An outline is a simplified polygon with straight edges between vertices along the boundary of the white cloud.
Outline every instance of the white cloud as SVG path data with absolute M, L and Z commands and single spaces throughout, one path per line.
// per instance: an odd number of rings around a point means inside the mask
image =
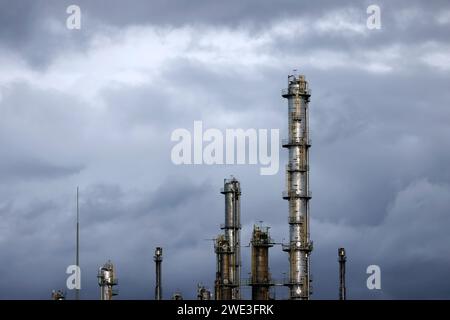
M 124 29 L 104 28 L 93 37 L 87 49 L 82 51 L 66 51 L 55 59 L 45 71 L 34 71 L 14 55 L 4 51 L 0 55 L 4 67 L 0 76 L 0 83 L 4 85 L 14 81 L 25 80 L 42 89 L 53 89 L 74 93 L 89 100 L 97 98 L 98 92 L 107 87 L 122 86 L 137 86 L 151 83 L 160 85 L 163 91 L 164 72 L 176 60 L 184 60 L 202 64 L 205 68 L 218 74 L 258 74 L 258 69 L 269 66 L 296 65 L 300 62 L 303 66 L 323 70 L 340 68 L 365 70 L 370 73 L 385 73 L 395 71 L 410 70 L 409 66 L 422 61 L 429 66 L 447 70 L 450 66 L 448 50 L 441 44 L 425 47 L 421 44 L 399 45 L 387 44 L 385 49 L 360 46 L 354 46 L 350 49 L 330 49 L 320 46 L 308 46 L 308 40 L 330 34 L 340 37 L 359 35 L 368 35 L 360 13 L 354 9 L 345 9 L 325 14 L 316 21 L 301 19 L 280 20 L 253 34 L 244 27 L 235 28 L 223 27 L 186 26 L 176 28 L 147 25 L 128 27 Z M 289 45 L 293 49 L 280 50 L 276 47 L 281 43 Z M 300 43 L 305 46 L 305 50 L 296 50 Z
M 439 69 L 443 71 L 447 71 L 450 70 L 450 50 L 446 51 L 448 52 L 437 52 L 424 54 L 422 58 L 423 62 L 428 65 Z
M 437 24 L 445 25 L 450 24 L 450 10 L 443 10 L 437 15 L 436 20 L 439 23 Z

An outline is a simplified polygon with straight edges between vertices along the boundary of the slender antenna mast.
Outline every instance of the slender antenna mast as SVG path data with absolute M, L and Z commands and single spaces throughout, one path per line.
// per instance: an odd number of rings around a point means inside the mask
M 77 185 L 77 209 L 76 228 L 76 261 L 77 271 L 76 269 L 77 274 L 76 279 L 77 281 L 80 280 L 78 273 L 79 267 L 79 188 Z M 78 300 L 79 300 L 79 290 L 77 285 L 77 287 L 75 293 L 75 299 Z M 76 284 L 79 285 L 78 283 Z
M 346 300 L 346 294 L 345 277 L 345 273 L 346 255 L 345 248 L 340 248 L 338 249 L 339 273 L 339 281 L 340 285 L 339 286 L 339 300 Z

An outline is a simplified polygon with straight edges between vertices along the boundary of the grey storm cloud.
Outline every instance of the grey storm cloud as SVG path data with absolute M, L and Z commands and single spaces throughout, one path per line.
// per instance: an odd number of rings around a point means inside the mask
M 14 159 L 13 162 L 8 163 L 2 159 L 0 167 L 2 168 L 0 172 L 4 180 L 19 180 L 20 178 L 24 179 L 43 178 L 54 178 L 71 174 L 76 174 L 81 171 L 81 167 L 73 167 L 55 166 L 50 163 L 46 163 L 42 161 L 34 159 Z
M 197 282 L 213 288 L 215 267 L 212 238 L 218 235 L 223 218 L 223 195 L 219 193 L 224 178 L 235 175 L 242 183 L 242 238 L 245 245 L 249 242 L 253 224 L 263 221 L 278 244 L 288 237 L 287 202 L 281 199 L 287 150 L 280 149 L 280 171 L 274 176 L 260 176 L 257 165 L 177 166 L 171 162 L 171 132 L 179 127 L 192 131 L 194 120 L 202 120 L 204 128 L 280 129 L 282 138 L 287 134 L 287 107 L 279 92 L 286 86 L 286 76 L 295 68 L 305 75 L 312 89 L 310 109 L 312 145 L 311 154 L 311 237 L 315 244 L 312 259 L 314 299 L 337 299 L 337 248 L 344 245 L 348 254 L 348 297 L 354 299 L 450 298 L 450 287 L 445 280 L 450 267 L 448 229 L 450 225 L 450 110 L 448 106 L 450 75 L 449 45 L 450 7 L 447 1 L 380 1 L 382 29 L 366 29 L 367 7 L 372 1 L 198 1 L 5 1 L 0 1 L 0 258 L 0 299 L 48 299 L 52 289 L 65 288 L 66 268 L 75 261 L 75 187 L 80 186 L 82 299 L 98 299 L 97 268 L 110 258 L 117 267 L 121 299 L 151 299 L 153 295 L 153 251 L 156 246 L 164 247 L 164 298 L 179 289 L 186 298 L 194 298 Z M 271 272 L 276 281 L 282 281 L 289 264 L 286 255 L 277 244 L 270 253 Z M 369 291 L 366 286 L 366 268 L 373 263 L 382 269 L 382 290 Z M 78 4 L 82 11 L 81 30 L 66 30 L 67 5 Z M 243 276 L 250 272 L 250 249 L 243 247 Z M 286 288 L 276 288 L 276 298 L 286 298 Z M 29 272 L 31 265 L 40 275 Z

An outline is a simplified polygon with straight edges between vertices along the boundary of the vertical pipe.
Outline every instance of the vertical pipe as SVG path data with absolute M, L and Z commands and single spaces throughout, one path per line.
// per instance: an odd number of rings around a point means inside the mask
M 77 265 L 76 274 L 77 272 L 76 277 L 77 284 L 75 292 L 75 299 L 79 301 L 79 287 L 80 283 L 77 282 L 81 280 L 79 275 L 78 273 L 79 267 L 80 269 L 79 262 L 79 188 L 77 185 L 77 200 L 76 198 L 77 208 L 76 227 L 76 267 Z
M 287 191 L 283 193 L 283 198 L 289 201 L 289 227 L 290 231 L 289 244 L 283 246 L 283 250 L 289 253 L 289 280 L 287 284 L 290 290 L 289 295 L 290 299 L 309 299 L 310 293 L 310 254 L 312 250 L 312 242 L 310 241 L 309 226 L 309 201 L 311 197 L 309 189 L 309 150 L 310 144 L 309 139 L 308 106 L 310 95 L 308 84 L 302 75 L 294 75 L 288 77 L 288 88 L 282 91 L 282 96 L 288 99 L 288 139 L 283 142 L 283 147 L 287 148 L 289 153 L 289 161 L 286 170 L 286 179 Z
M 221 258 L 222 256 L 218 249 L 218 242 L 217 239 L 215 243 L 216 261 L 216 274 L 214 294 L 215 300 L 221 300 Z
M 155 295 L 155 300 L 161 300 L 162 298 L 162 282 L 161 278 L 162 274 L 161 275 L 162 252 L 162 248 L 160 247 L 156 247 L 154 257 L 156 274 Z
M 346 300 L 346 294 L 345 277 L 345 273 L 346 255 L 345 248 L 340 248 L 338 249 L 339 273 L 339 300 Z
M 240 194 L 241 196 L 240 184 L 235 178 L 233 182 L 234 192 L 234 198 L 235 202 L 234 209 L 235 210 L 234 214 L 235 236 L 234 250 L 235 254 L 234 260 L 235 264 L 234 268 L 235 270 L 235 282 L 234 295 L 234 299 L 241 299 L 240 289 L 241 283 L 241 257 L 240 234 L 241 225 L 240 218 Z

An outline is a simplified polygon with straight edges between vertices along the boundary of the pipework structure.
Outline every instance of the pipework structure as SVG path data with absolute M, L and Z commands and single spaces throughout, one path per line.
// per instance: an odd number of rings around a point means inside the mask
M 217 257 L 216 266 L 215 296 L 216 300 L 235 300 L 241 298 L 240 292 L 241 280 L 241 263 L 240 240 L 240 231 L 241 227 L 240 220 L 240 202 L 241 190 L 239 181 L 233 177 L 224 181 L 224 188 L 221 189 L 221 193 L 225 195 L 225 222 L 221 227 L 225 232 L 215 240 L 215 250 Z
M 225 237 L 225 235 L 220 234 L 215 241 L 216 265 L 215 295 L 215 300 L 232 300 L 232 293 L 233 285 L 230 278 L 231 268 L 231 250 L 229 242 Z
M 65 297 L 65 293 L 61 290 L 52 290 L 52 300 L 63 300 L 67 299 Z
M 289 200 L 289 243 L 283 245 L 283 250 L 289 253 L 289 279 L 286 284 L 289 288 L 289 298 L 295 300 L 308 300 L 311 292 L 310 281 L 310 256 L 313 246 L 310 240 L 309 219 L 310 211 L 309 202 L 311 195 L 309 188 L 309 149 L 311 145 L 309 134 L 309 110 L 308 105 L 311 94 L 308 84 L 303 75 L 289 75 L 288 80 L 288 88 L 282 90 L 282 97 L 288 99 L 288 139 L 283 139 L 283 147 L 288 149 L 289 155 L 289 160 L 286 170 L 286 189 L 283 193 L 283 199 Z
M 340 282 L 339 289 L 339 300 L 346 300 L 346 294 L 345 277 L 345 273 L 346 255 L 345 248 L 339 248 L 338 251 L 339 271 L 339 284 Z
M 200 284 L 198 284 L 197 296 L 197 300 L 211 300 L 211 294 L 210 290 L 209 290 L 204 286 Z
M 178 291 L 176 292 L 172 295 L 172 300 L 183 300 L 183 296 L 182 296 L 181 292 Z
M 104 266 L 99 269 L 97 277 L 98 279 L 98 283 L 100 287 L 101 291 L 101 295 L 100 300 L 112 300 L 113 296 L 117 295 L 117 291 L 112 288 L 118 284 L 118 282 L 115 273 L 114 265 L 109 261 L 104 264 Z
M 161 282 L 162 274 L 161 268 L 162 260 L 162 248 L 160 247 L 156 247 L 154 257 L 156 275 L 155 280 L 156 278 L 155 291 L 155 300 L 161 300 L 162 298 L 162 280 Z
M 270 300 L 270 286 L 272 286 L 271 279 L 271 275 L 269 269 L 269 248 L 274 246 L 269 234 L 268 227 L 264 228 L 255 225 L 253 230 L 251 244 L 252 249 L 251 272 L 251 278 L 250 285 L 252 288 L 252 300 Z

